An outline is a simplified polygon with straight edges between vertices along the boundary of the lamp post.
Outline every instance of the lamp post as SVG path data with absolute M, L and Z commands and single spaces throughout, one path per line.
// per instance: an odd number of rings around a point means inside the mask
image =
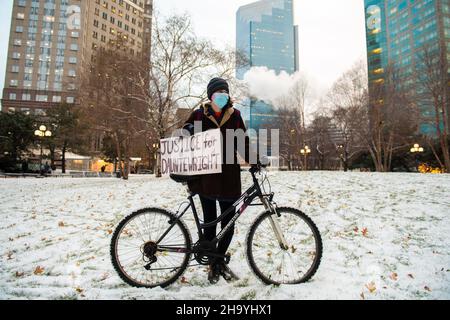
M 39 137 L 41 138 L 40 149 L 40 174 L 43 175 L 42 165 L 43 153 L 43 139 L 46 137 L 51 137 L 52 135 L 52 133 L 49 129 L 48 131 L 45 125 L 41 125 L 38 130 L 37 130 L 34 132 L 35 136 Z
M 424 152 L 424 148 L 422 147 L 418 144 L 414 144 L 414 145 L 410 150 L 410 152 L 414 155 L 417 168 L 417 172 L 418 170 L 418 158 L 419 154 Z
M 304 166 L 306 172 L 307 169 L 307 157 L 311 152 L 310 148 L 307 146 L 304 147 L 304 148 L 300 150 L 300 152 L 304 157 Z

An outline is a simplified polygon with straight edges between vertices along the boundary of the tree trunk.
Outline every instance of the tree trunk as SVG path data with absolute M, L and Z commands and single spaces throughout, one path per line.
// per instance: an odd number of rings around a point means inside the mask
M 65 174 L 66 172 L 66 161 L 65 157 L 66 149 L 66 143 L 63 144 L 62 153 L 62 173 Z

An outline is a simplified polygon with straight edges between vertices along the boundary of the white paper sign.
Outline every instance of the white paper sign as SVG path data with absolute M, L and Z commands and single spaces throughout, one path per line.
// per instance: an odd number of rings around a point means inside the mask
M 198 175 L 222 173 L 222 142 L 220 128 L 199 133 L 189 137 L 180 137 L 165 139 L 161 139 L 161 172 L 163 176 L 169 176 L 171 173 L 185 175 Z

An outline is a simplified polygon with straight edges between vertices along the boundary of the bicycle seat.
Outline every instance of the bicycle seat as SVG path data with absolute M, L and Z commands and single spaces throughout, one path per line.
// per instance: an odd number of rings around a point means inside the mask
M 178 183 L 186 183 L 199 179 L 199 176 L 186 175 L 174 174 L 170 174 L 170 178 L 174 181 Z

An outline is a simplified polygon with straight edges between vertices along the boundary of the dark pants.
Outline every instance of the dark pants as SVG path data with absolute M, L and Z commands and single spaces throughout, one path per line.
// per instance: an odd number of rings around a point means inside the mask
M 200 197 L 203 211 L 204 223 L 214 222 L 217 218 L 216 200 L 209 199 L 201 196 Z M 217 248 L 217 252 L 224 255 L 226 252 L 232 240 L 234 233 L 234 224 L 224 235 L 222 239 L 218 243 Z M 216 234 L 216 226 L 209 227 L 211 228 L 206 228 L 204 232 L 205 234 L 206 240 L 211 241 L 215 238 Z M 227 200 L 227 201 L 218 200 L 221 209 L 221 213 L 223 213 L 232 206 L 237 199 L 232 201 Z M 222 229 L 224 228 L 232 218 L 236 212 L 230 212 L 221 222 Z

